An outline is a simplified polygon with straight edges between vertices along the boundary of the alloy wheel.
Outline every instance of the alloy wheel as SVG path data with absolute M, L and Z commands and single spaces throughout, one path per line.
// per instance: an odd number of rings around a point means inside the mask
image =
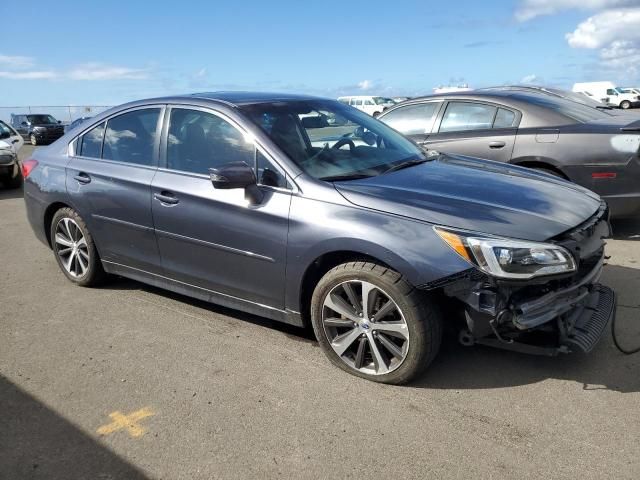
M 58 223 L 56 227 L 54 240 L 56 252 L 65 271 L 73 277 L 82 277 L 87 271 L 89 267 L 89 251 L 87 243 L 82 231 L 78 225 L 72 218 L 64 217 Z
M 350 367 L 363 373 L 371 375 L 380 375 L 390 373 L 401 365 L 407 355 L 409 344 L 409 331 L 403 313 L 393 299 L 380 288 L 369 282 L 357 280 L 349 280 L 334 287 L 324 298 L 322 313 L 322 323 L 325 333 L 334 352 Z
M 37 139 L 33 133 L 30 137 L 30 141 L 32 146 L 37 146 Z

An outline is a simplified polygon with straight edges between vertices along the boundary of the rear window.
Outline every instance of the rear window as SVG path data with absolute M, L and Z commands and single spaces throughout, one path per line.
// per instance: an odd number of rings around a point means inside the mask
M 567 118 L 581 123 L 585 123 L 591 121 L 610 118 L 611 115 L 601 110 L 575 102 L 547 95 L 526 94 L 528 95 L 521 95 L 520 99 L 529 103 L 540 107 L 549 109 Z

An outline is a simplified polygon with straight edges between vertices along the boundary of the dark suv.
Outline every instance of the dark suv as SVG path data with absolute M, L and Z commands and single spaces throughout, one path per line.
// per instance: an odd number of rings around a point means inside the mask
M 559 178 L 524 168 L 461 156 L 429 154 L 373 117 L 336 101 L 303 96 L 235 92 L 151 99 L 120 106 L 87 121 L 50 147 L 39 149 L 23 165 L 27 214 L 36 236 L 51 249 L 64 276 L 81 287 L 97 284 L 108 272 L 297 326 L 311 324 L 322 349 L 334 364 L 356 375 L 386 383 L 404 383 L 424 369 L 438 352 L 444 324 L 458 330 L 463 345 L 482 344 L 545 355 L 592 350 L 615 311 L 614 291 L 598 283 L 604 260 L 604 238 L 609 235 L 608 208 L 595 193 Z M 332 116 L 345 119 L 339 127 L 326 121 Z
M 52 116 L 48 114 L 11 114 L 11 124 L 22 136 L 25 140 L 30 141 L 33 146 L 51 143 L 64 135 L 64 126 Z

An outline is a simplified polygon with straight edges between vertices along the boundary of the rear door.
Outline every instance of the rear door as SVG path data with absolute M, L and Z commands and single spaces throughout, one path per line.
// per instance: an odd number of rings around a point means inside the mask
M 447 153 L 458 154 L 505 162 L 510 161 L 520 118 L 519 112 L 497 105 L 473 101 L 456 101 L 448 101 L 444 107 L 443 112 L 435 122 L 434 132 L 430 134 L 422 144 L 428 148 Z
M 150 106 L 136 108 L 112 117 L 89 130 L 78 138 L 75 149 L 77 153 L 71 159 L 67 167 L 66 187 L 74 206 L 87 223 L 93 235 L 102 260 L 153 273 L 161 273 L 161 263 L 153 226 L 151 210 L 151 182 L 157 170 L 159 145 L 160 120 L 165 106 Z

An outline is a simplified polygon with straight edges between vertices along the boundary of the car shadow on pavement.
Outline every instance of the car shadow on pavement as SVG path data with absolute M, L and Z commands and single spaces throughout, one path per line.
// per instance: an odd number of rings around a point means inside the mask
M 13 479 L 63 479 L 67 480 L 82 479 L 114 479 L 143 480 L 149 477 L 82 431 L 57 413 L 0 374 L 0 478 Z
M 0 182 L 0 200 L 14 199 L 19 198 L 23 198 L 23 188 L 9 188 Z
M 613 239 L 620 240 L 640 241 L 640 219 L 630 218 L 628 219 L 624 219 L 612 220 Z

